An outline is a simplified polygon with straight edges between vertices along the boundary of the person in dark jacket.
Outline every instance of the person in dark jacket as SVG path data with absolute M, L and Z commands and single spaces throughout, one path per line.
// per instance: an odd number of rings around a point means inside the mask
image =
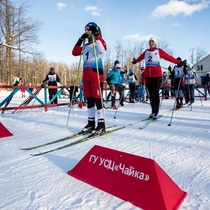
M 207 97 L 207 91 L 210 96 L 210 77 L 208 72 L 204 78 L 203 85 L 205 85 L 204 88 L 205 94 Z
M 129 70 L 129 73 L 127 77 L 128 82 L 129 86 L 130 95 L 129 96 L 129 101 L 130 103 L 134 103 L 134 101 L 136 86 L 137 76 L 135 74 L 133 69 L 131 67 Z
M 183 106 L 183 98 L 184 82 L 184 68 L 187 68 L 184 66 L 180 66 L 180 64 L 178 64 L 174 66 L 173 70 L 170 69 L 172 68 L 168 68 L 170 72 L 173 79 L 174 88 L 175 92 L 176 102 L 176 108 L 179 109 L 177 108 L 182 108 Z M 183 60 L 179 57 L 176 59 L 181 61 Z
M 50 71 L 46 76 L 46 77 L 43 81 L 44 84 L 48 83 L 48 86 L 57 86 L 57 82 L 60 82 L 60 80 L 59 76 L 55 73 L 55 69 L 52 67 L 51 66 Z M 49 87 L 48 91 L 49 95 L 49 102 L 57 93 L 57 89 L 50 89 Z M 57 96 L 52 103 L 57 104 L 58 100 L 57 102 Z

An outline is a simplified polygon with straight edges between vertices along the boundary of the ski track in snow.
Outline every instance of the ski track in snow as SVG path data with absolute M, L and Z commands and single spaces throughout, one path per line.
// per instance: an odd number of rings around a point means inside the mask
M 76 141 L 78 139 L 73 139 L 56 144 L 29 151 L 23 151 L 19 148 L 34 146 L 56 140 L 73 134 L 79 131 L 87 122 L 87 112 L 86 108 L 80 109 L 76 106 L 72 107 L 67 130 L 66 126 L 69 107 L 59 107 L 52 108 L 45 112 L 44 109 L 33 109 L 11 114 L 12 111 L 7 111 L 1 115 L 0 120 L 15 136 L 0 139 L 0 209 L 7 210 L 15 209 L 16 210 L 35 210 L 39 209 L 44 210 L 126 210 L 135 210 L 139 209 L 130 203 L 117 198 L 98 189 L 67 175 L 67 171 L 72 169 L 79 161 L 95 144 L 141 156 L 154 159 L 166 172 L 175 182 L 180 188 L 188 193 L 180 208 L 182 210 L 205 210 L 210 209 L 210 184 L 209 180 L 210 174 L 210 146 L 209 137 L 210 129 L 209 125 L 210 119 L 210 101 L 203 101 L 203 107 L 197 97 L 192 109 L 189 106 L 178 111 L 174 111 L 171 126 L 167 126 L 170 121 L 172 112 L 168 111 L 173 108 L 174 100 L 172 99 L 162 101 L 160 113 L 164 116 L 141 131 L 138 127 L 146 122 L 140 122 L 131 126 L 129 124 L 141 119 L 146 118 L 150 112 L 150 106 L 146 104 L 140 103 L 133 104 L 125 103 L 125 107 L 120 107 L 114 120 L 116 110 L 106 109 L 106 126 L 113 125 L 126 126 L 126 128 L 108 135 L 108 139 L 104 136 L 98 137 L 91 140 L 62 150 L 53 152 L 39 157 L 32 157 L 30 154 L 43 151 Z M 20 104 L 22 99 L 18 95 L 12 99 L 11 105 L 16 105 Z M 0 96 L 1 102 L 8 94 L 4 92 L 0 92 Z

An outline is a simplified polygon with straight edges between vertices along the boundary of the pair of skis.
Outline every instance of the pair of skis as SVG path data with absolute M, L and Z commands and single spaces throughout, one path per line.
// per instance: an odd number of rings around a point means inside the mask
M 99 136 L 103 136 L 114 132 L 122 129 L 126 127 L 124 126 L 122 127 L 120 127 L 109 130 L 99 135 L 97 135 L 89 134 L 89 135 L 82 138 L 80 138 L 80 139 L 70 143 L 53 149 L 38 153 L 32 154 L 30 155 L 34 156 L 38 156 L 62 149 L 73 146 L 80 143 L 90 140 Z M 21 148 L 21 150 L 32 150 L 43 147 L 55 144 L 61 142 L 62 142 L 79 137 L 85 135 L 83 134 L 73 134 L 73 135 L 59 139 L 54 141 L 39 145 L 31 147 L 25 148 Z M 112 126 L 107 127 L 107 129 L 109 128 L 116 127 L 116 125 Z
M 159 118 L 163 117 L 163 115 L 159 115 L 158 118 L 148 118 L 144 121 L 146 121 L 144 124 L 139 127 L 139 129 L 144 129 L 145 128 L 149 125 L 153 123 L 159 119 Z
M 87 136 L 80 138 L 80 139 L 65 145 L 49 150 L 47 150 L 43 152 L 31 154 L 33 156 L 38 156 L 46 154 L 51 152 L 56 151 L 73 146 L 83 142 L 85 142 L 95 138 L 99 136 L 103 136 L 123 129 L 127 126 L 123 126 L 121 127 L 115 128 L 107 131 L 99 135 L 94 135 L 90 134 Z M 21 150 L 32 150 L 55 144 L 58 143 L 63 142 L 68 140 L 77 138 L 86 134 L 78 133 L 60 139 L 43 144 L 31 147 L 25 148 L 21 148 Z M 157 119 L 149 118 L 149 117 L 142 120 L 137 121 L 133 123 L 128 124 L 131 125 L 133 125 L 138 123 L 141 122 L 145 122 L 141 127 L 140 125 L 139 129 L 143 129 L 147 127 L 150 124 L 154 122 L 159 118 L 163 116 L 164 115 L 160 115 Z M 112 128 L 117 126 L 115 125 L 111 126 L 108 126 L 107 129 Z

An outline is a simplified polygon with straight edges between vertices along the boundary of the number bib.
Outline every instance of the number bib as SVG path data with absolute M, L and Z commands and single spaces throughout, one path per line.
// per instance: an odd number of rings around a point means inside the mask
M 145 58 L 146 66 L 160 66 L 160 64 L 159 59 L 160 61 L 159 50 L 157 49 L 153 51 L 151 51 L 147 50 L 145 54 Z
M 188 79 L 194 79 L 195 77 L 194 73 L 190 70 L 188 70 L 186 75 L 185 78 Z
M 102 53 L 99 53 L 96 45 L 96 54 L 95 56 L 94 48 L 93 44 L 88 44 L 84 46 L 83 51 L 83 64 L 84 70 L 87 69 L 91 69 L 89 68 L 95 69 L 97 68 L 96 63 L 96 59 L 98 59 L 98 68 L 101 69 L 102 69 L 102 62 L 101 57 L 102 59 Z M 96 44 L 97 46 L 97 43 Z
M 183 68 L 181 67 L 175 67 L 174 70 L 174 78 L 183 78 L 184 76 Z
M 56 74 L 52 75 L 48 75 L 49 82 L 56 82 Z
M 131 83 L 135 83 L 136 82 L 134 74 L 133 75 L 129 75 L 128 78 L 128 82 Z

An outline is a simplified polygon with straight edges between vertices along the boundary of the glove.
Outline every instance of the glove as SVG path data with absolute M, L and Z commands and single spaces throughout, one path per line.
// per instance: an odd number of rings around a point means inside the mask
M 84 33 L 79 39 L 75 45 L 76 46 L 81 46 L 82 42 L 87 38 L 88 38 L 88 34 Z
M 169 72 L 171 72 L 172 68 L 171 70 L 171 66 L 168 67 Z
M 137 59 L 133 58 L 132 64 L 136 64 L 136 60 Z
M 84 41 L 87 37 L 88 39 L 88 34 L 86 33 L 85 33 L 79 38 Z
M 46 87 L 45 83 L 42 83 L 41 85 L 41 89 L 42 88 Z

